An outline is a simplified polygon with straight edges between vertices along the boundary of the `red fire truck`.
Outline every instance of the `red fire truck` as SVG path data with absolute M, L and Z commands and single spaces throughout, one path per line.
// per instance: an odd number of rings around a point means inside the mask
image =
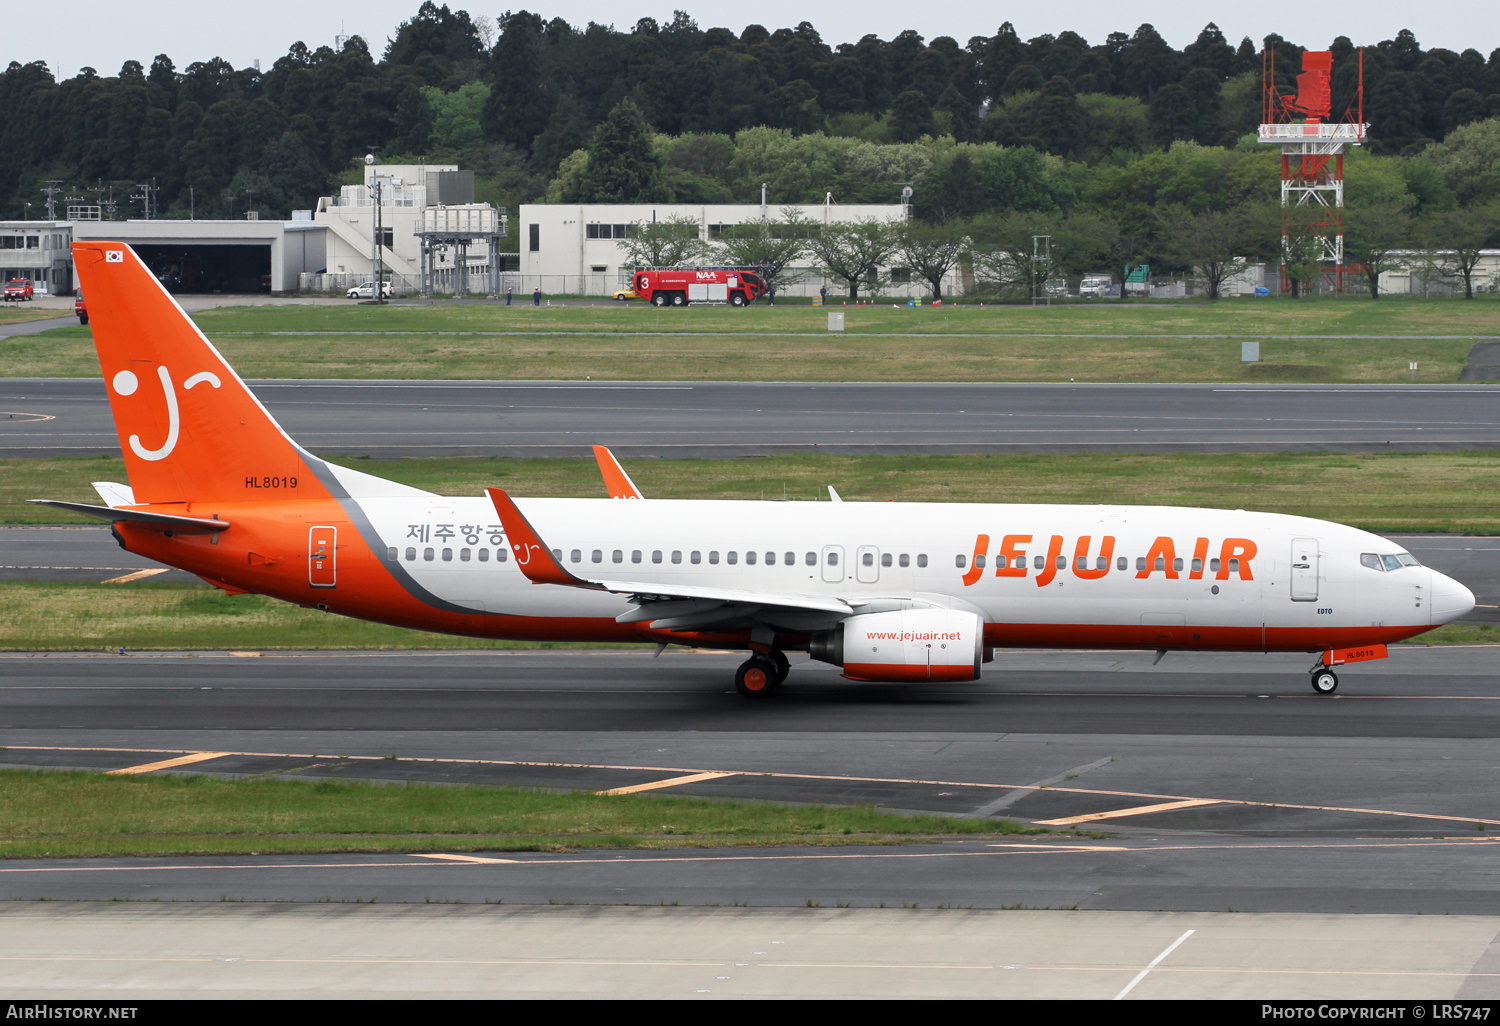
M 690 303 L 725 303 L 738 307 L 744 306 L 764 293 L 765 285 L 760 275 L 749 269 L 661 269 L 637 271 L 633 280 L 634 290 L 639 297 L 657 306 L 684 306 Z

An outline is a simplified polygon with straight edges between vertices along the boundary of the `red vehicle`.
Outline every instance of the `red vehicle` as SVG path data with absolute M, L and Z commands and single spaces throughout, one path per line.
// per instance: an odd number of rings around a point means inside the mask
M 7 302 L 18 301 L 28 301 L 33 299 L 34 291 L 31 280 L 27 278 L 17 278 L 11 280 L 5 285 L 3 293 L 3 300 Z
M 656 306 L 684 306 L 690 303 L 725 303 L 738 307 L 745 306 L 765 292 L 765 285 L 760 275 L 752 270 L 722 269 L 661 269 L 636 272 L 633 281 L 634 290 L 638 296 Z
M 79 319 L 80 325 L 86 326 L 89 322 L 88 314 L 85 305 L 83 292 L 80 288 L 76 293 L 74 308 L 75 313 Z

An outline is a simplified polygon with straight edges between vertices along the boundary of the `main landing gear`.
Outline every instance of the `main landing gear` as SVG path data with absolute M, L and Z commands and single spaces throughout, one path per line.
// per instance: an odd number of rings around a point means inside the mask
M 790 669 L 789 659 L 779 650 L 755 653 L 736 670 L 735 687 L 740 695 L 750 698 L 763 697 L 778 688 L 786 678 Z

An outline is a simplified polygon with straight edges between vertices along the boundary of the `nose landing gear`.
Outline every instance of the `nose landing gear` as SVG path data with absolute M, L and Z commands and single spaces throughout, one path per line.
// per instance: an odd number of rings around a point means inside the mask
M 1319 665 L 1311 672 L 1311 686 L 1316 693 L 1322 695 L 1331 695 L 1336 691 L 1338 684 L 1338 676 L 1331 670 Z

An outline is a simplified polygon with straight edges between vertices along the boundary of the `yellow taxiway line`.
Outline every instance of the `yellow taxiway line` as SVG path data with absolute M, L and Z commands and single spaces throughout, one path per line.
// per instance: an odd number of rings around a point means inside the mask
M 1188 799 L 1076 816 L 1054 819 L 1033 821 L 1036 825 L 1055 826 L 1066 826 L 1080 823 L 1136 816 L 1159 812 L 1218 804 L 1223 804 L 1217 799 Z
M 707 771 L 640 784 L 595 792 L 598 795 L 612 796 L 637 793 L 737 775 L 735 772 Z
M 129 775 L 145 773 L 220 758 L 233 753 L 221 752 L 197 752 L 175 758 L 106 771 L 106 775 Z

